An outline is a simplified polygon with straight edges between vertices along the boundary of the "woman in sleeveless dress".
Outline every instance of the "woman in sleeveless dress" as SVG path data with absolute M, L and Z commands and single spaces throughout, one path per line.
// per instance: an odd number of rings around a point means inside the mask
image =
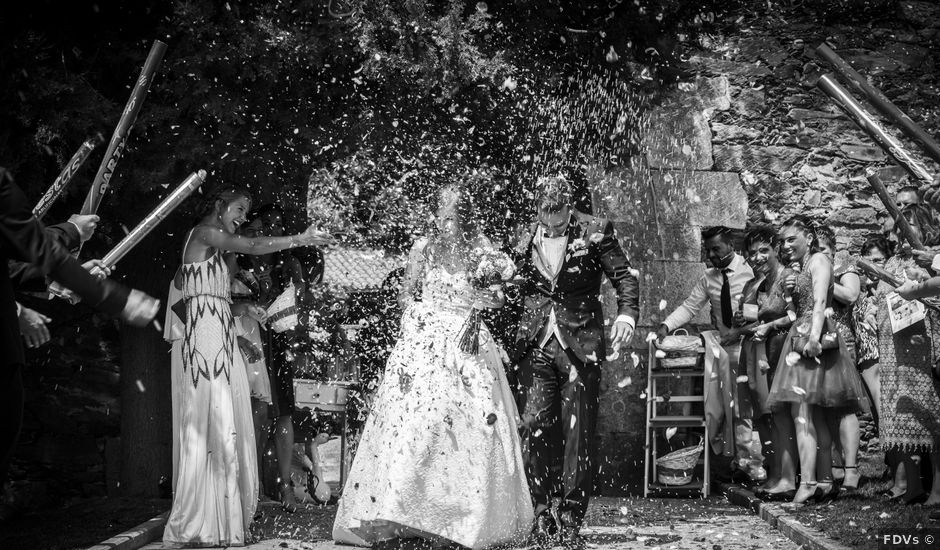
M 858 350 L 854 318 L 854 308 L 861 295 L 861 280 L 851 259 L 844 259 L 839 264 L 835 263 L 836 238 L 831 228 L 823 226 L 818 229 L 817 236 L 821 252 L 827 256 L 834 265 L 833 280 L 832 319 L 844 341 L 849 355 L 856 366 Z M 858 465 L 858 451 L 860 443 L 860 430 L 859 419 L 855 410 L 851 409 L 835 410 L 829 415 L 831 432 L 838 435 L 834 440 L 836 451 L 842 466 L 832 464 L 834 479 L 841 482 L 840 491 L 849 494 L 857 490 L 860 480 Z M 862 386 L 862 381 L 856 370 L 847 375 L 858 379 L 857 384 Z M 834 475 L 841 469 L 841 476 Z
M 367 546 L 398 538 L 420 538 L 443 544 L 457 544 L 473 549 L 522 540 L 529 532 L 534 516 L 524 470 L 517 424 L 519 418 L 495 342 L 484 325 L 480 329 L 478 355 L 461 352 L 458 336 L 475 303 L 490 307 L 501 307 L 501 295 L 473 290 L 467 279 L 465 259 L 472 248 L 492 246 L 469 225 L 469 203 L 466 192 L 449 186 L 441 192 L 436 234 L 417 242 L 410 253 L 403 291 L 405 303 L 401 336 L 390 357 L 340 500 L 332 536 L 337 542 Z M 423 284 L 421 301 L 412 303 L 414 284 Z
M 226 251 L 248 254 L 260 254 L 296 246 L 314 245 L 325 241 L 311 228 L 299 236 L 272 238 L 247 238 L 235 235 L 235 230 L 243 223 L 250 204 L 249 195 L 244 191 L 222 190 L 207 201 L 199 223 L 191 232 L 184 247 L 183 264 L 177 275 L 176 286 L 182 290 L 185 322 L 182 350 L 183 386 L 176 395 L 180 400 L 172 405 L 179 410 L 179 429 L 175 442 L 179 450 L 178 475 L 172 507 L 164 532 L 164 544 L 173 547 L 241 546 L 245 544 L 246 533 L 257 504 L 258 474 L 246 364 L 235 343 L 235 326 L 231 305 L 229 271 L 222 255 Z
M 796 317 L 785 341 L 768 400 L 770 408 L 789 408 L 794 421 L 800 458 L 801 482 L 793 499 L 794 503 L 802 503 L 812 498 L 818 500 L 829 498 L 834 492 L 831 470 L 831 455 L 832 441 L 827 419 L 835 410 L 867 410 L 867 399 L 844 341 L 827 317 L 833 294 L 833 267 L 828 257 L 820 252 L 813 225 L 806 216 L 797 215 L 781 226 L 781 250 L 790 263 L 798 266 L 797 272 L 787 277 L 785 288 L 791 296 Z M 825 351 L 821 343 L 825 337 L 832 342 Z

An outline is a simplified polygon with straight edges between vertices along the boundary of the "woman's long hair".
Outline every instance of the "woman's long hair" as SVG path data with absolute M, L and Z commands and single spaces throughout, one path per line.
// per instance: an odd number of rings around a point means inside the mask
M 194 225 L 200 224 L 204 218 L 224 208 L 236 200 L 243 198 L 247 199 L 249 203 L 249 208 L 252 201 L 252 196 L 247 190 L 233 186 L 227 186 L 218 189 L 212 193 L 205 197 L 198 210 L 194 220 Z

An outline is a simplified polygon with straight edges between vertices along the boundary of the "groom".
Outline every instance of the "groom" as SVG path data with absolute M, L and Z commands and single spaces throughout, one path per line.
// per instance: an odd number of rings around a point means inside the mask
M 537 516 L 533 534 L 537 542 L 547 542 L 559 533 L 567 548 L 581 548 L 584 544 L 579 533 L 591 493 L 594 467 L 594 440 L 602 362 L 606 358 L 605 325 L 600 293 L 603 276 L 608 278 L 616 290 L 618 310 L 611 332 L 611 344 L 614 350 L 631 340 L 638 311 L 639 285 L 609 221 L 579 212 L 571 206 L 571 186 L 567 180 L 560 176 L 540 179 L 537 184 L 536 208 L 537 220 L 517 244 L 515 251 L 521 264 L 520 272 L 525 280 L 522 289 L 524 308 L 516 338 L 514 358 L 520 366 L 523 391 L 520 397 L 524 428 L 528 433 L 527 474 Z

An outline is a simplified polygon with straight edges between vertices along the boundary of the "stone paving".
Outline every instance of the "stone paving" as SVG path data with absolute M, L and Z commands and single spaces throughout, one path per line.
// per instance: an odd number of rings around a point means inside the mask
M 724 550 L 764 549 L 795 550 L 799 547 L 760 519 L 740 507 L 732 505 L 724 497 L 713 497 L 707 500 L 665 499 L 641 499 L 597 498 L 593 500 L 583 532 L 590 548 L 609 550 L 658 548 L 682 550 L 689 549 Z M 330 550 L 350 547 L 338 546 L 328 539 L 335 506 L 309 507 L 292 515 L 283 514 L 274 504 L 263 507 L 262 532 L 256 534 L 264 539 L 246 547 L 255 550 Z M 164 546 L 158 542 L 142 547 L 146 550 L 163 550 Z

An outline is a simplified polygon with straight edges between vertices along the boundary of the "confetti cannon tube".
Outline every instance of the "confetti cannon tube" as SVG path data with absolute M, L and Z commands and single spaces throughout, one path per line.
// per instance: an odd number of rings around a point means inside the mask
M 102 263 L 109 268 L 113 267 L 119 261 L 173 211 L 184 200 L 206 180 L 206 170 L 199 170 L 188 177 L 130 232 L 106 255 L 102 259 Z
M 81 210 L 81 214 L 92 214 L 96 213 L 104 195 L 107 191 L 117 163 L 122 155 L 128 136 L 148 92 L 155 73 L 161 63 L 167 47 L 165 43 L 155 40 L 144 66 L 138 78 L 112 137 L 100 166 Z
M 867 260 L 862 258 L 858 258 L 856 263 L 857 267 L 869 277 L 881 280 L 895 288 L 901 285 L 904 282 L 893 275 L 893 274 Z M 940 312 L 940 302 L 935 298 L 930 298 L 926 299 L 918 299 L 928 308 Z
M 909 173 L 920 186 L 933 186 L 933 178 L 922 164 L 915 160 L 898 141 L 887 133 L 871 114 L 866 111 L 831 75 L 823 75 L 819 80 L 817 85 L 864 131 L 891 157 L 903 168 Z
M 103 142 L 103 137 L 99 134 L 93 138 L 86 140 L 79 148 L 52 184 L 33 209 L 33 215 L 39 219 L 42 219 L 52 205 L 62 193 L 93 150 Z
M 913 231 L 909 222 L 901 213 L 895 202 L 894 198 L 890 196 L 884 184 L 876 173 L 869 168 L 866 172 L 866 177 L 869 183 L 879 197 L 900 232 L 913 248 L 919 250 L 925 248 L 922 242 Z
M 845 80 L 854 89 L 865 96 L 873 107 L 885 117 L 892 121 L 910 138 L 916 141 L 930 158 L 940 164 L 940 145 L 908 116 L 895 105 L 876 88 L 870 84 L 866 78 L 856 71 L 827 44 L 823 43 L 815 51 L 832 66 Z

